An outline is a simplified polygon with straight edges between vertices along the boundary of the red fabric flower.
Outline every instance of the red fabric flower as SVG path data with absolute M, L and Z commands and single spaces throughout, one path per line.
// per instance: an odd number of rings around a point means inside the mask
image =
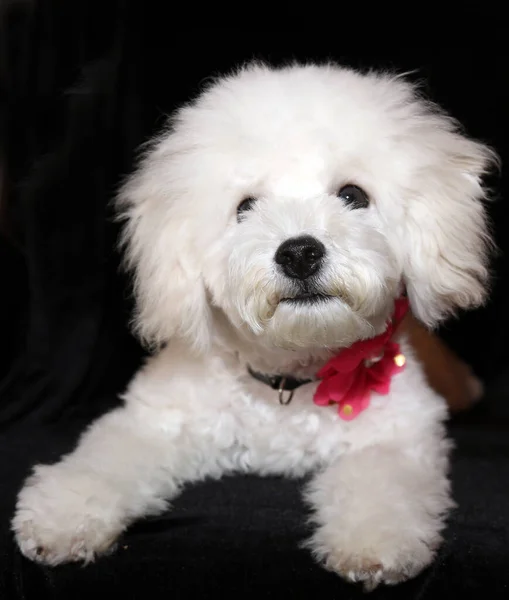
M 354 343 L 350 348 L 343 350 L 323 367 L 317 375 L 321 381 L 314 395 L 314 403 L 323 406 L 338 402 L 340 416 L 345 420 L 352 420 L 369 406 L 371 390 L 383 395 L 389 392 L 392 377 L 404 369 L 405 358 L 400 354 L 400 346 L 391 340 L 397 327 L 407 312 L 409 307 L 408 300 L 402 297 L 396 300 L 394 314 L 384 333 L 369 340 L 364 340 Z

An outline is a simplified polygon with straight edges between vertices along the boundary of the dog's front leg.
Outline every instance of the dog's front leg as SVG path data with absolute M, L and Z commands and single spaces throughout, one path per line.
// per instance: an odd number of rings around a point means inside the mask
M 362 582 L 367 591 L 381 583 L 394 584 L 413 577 L 430 564 L 441 541 L 441 534 L 448 511 L 452 506 L 447 470 L 449 444 L 440 434 L 435 436 L 409 437 L 404 441 L 374 445 L 345 455 L 318 475 L 309 485 L 308 498 L 315 510 L 314 518 L 317 528 L 309 543 L 314 555 L 328 567 L 350 582 Z
M 39 465 L 27 480 L 19 495 L 12 525 L 21 551 L 29 558 L 52 565 L 70 561 L 89 561 L 109 548 L 121 532 L 135 519 L 165 510 L 167 500 L 175 496 L 184 483 L 208 476 L 220 476 L 227 464 L 227 459 L 219 460 L 221 444 L 217 443 L 218 425 L 205 409 L 213 402 L 213 386 L 204 379 L 200 406 L 200 380 L 196 378 L 186 382 L 187 373 L 179 365 L 178 356 L 167 362 L 163 358 L 154 361 L 134 379 L 126 395 L 126 405 L 98 419 L 82 437 L 75 450 L 53 466 Z

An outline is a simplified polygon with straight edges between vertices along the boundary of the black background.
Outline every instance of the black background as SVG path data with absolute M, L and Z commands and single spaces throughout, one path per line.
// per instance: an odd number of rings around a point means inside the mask
M 277 480 L 235 479 L 223 484 L 208 484 L 187 493 L 173 518 L 139 525 L 128 537 L 127 549 L 84 570 L 73 567 L 50 570 L 31 565 L 16 553 L 7 530 L 16 491 L 32 462 L 55 459 L 72 445 L 81 425 L 117 402 L 116 395 L 137 367 L 143 352 L 127 328 L 131 306 L 127 279 L 119 271 L 115 241 L 118 233 L 109 204 L 120 178 L 131 170 L 137 147 L 159 128 L 167 114 L 198 91 L 203 80 L 254 56 L 276 63 L 290 59 L 315 60 L 332 59 L 353 67 L 380 67 L 413 72 L 409 77 L 424 80 L 426 93 L 462 121 L 468 133 L 492 145 L 504 160 L 508 153 L 508 72 L 505 47 L 499 44 L 389 49 L 380 45 L 341 43 L 342 36 L 294 31 L 240 31 L 236 28 L 170 31 L 165 15 L 153 4 L 105 2 L 96 7 L 86 2 L 20 2 L 6 2 L 0 10 L 0 178 L 0 258 L 3 272 L 0 299 L 1 352 L 0 361 L 0 501 L 3 537 L 0 588 L 1 598 L 86 598 L 99 589 L 129 598 L 213 597 L 215 591 L 225 596 L 298 598 L 320 593 L 356 597 L 356 593 L 313 565 L 306 552 L 296 549 L 303 525 L 302 507 L 294 484 Z M 439 333 L 485 378 L 489 392 L 481 408 L 450 426 L 459 446 L 453 476 L 462 507 L 452 524 L 448 543 L 436 567 L 408 585 L 379 594 L 391 598 L 428 598 L 437 593 L 484 592 L 494 599 L 509 597 L 509 581 L 506 569 L 509 541 L 509 400 L 505 402 L 508 324 L 508 245 L 507 174 L 493 177 L 494 201 L 489 208 L 500 253 L 493 262 L 494 288 L 487 306 L 446 324 Z

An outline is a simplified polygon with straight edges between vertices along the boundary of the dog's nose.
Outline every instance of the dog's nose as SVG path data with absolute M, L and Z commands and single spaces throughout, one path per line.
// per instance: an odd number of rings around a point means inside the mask
M 325 254 L 325 247 L 320 241 L 308 235 L 289 239 L 282 243 L 275 254 L 275 262 L 280 265 L 284 273 L 289 277 L 304 280 L 314 274 L 319 270 L 321 261 Z

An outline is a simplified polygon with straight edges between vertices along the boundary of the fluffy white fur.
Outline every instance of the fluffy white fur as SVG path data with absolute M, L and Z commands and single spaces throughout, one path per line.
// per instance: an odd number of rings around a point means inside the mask
M 481 178 L 496 158 L 488 148 L 462 135 L 454 121 L 423 100 L 403 77 L 376 73 L 363 74 L 331 65 L 294 65 L 277 70 L 255 63 L 213 83 L 196 101 L 180 110 L 162 135 L 149 146 L 138 169 L 120 190 L 119 207 L 126 221 L 125 248 L 128 266 L 133 268 L 137 301 L 136 327 L 140 336 L 157 350 L 128 386 L 124 406 L 98 419 L 82 437 L 76 449 L 53 466 L 37 466 L 20 493 L 13 526 L 21 551 L 28 557 L 52 565 L 68 561 L 89 560 L 106 549 L 134 519 L 163 511 L 185 483 L 238 471 L 295 476 L 316 472 L 306 492 L 316 529 L 308 545 L 316 557 L 349 581 L 363 581 L 368 588 L 413 577 L 433 560 L 452 501 L 447 476 L 449 443 L 444 438 L 445 403 L 429 387 L 405 340 L 400 340 L 408 358 L 406 370 L 394 379 L 389 396 L 373 395 L 370 407 L 350 423 L 339 419 L 336 408 L 313 405 L 314 382 L 298 388 L 290 406 L 279 405 L 276 391 L 250 377 L 246 365 L 263 372 L 311 376 L 339 349 L 382 332 L 402 285 L 406 286 L 414 314 L 430 327 L 460 309 L 479 305 L 485 297 L 489 243 Z M 332 298 L 320 303 L 295 305 L 281 300 L 297 295 L 299 283 L 283 275 L 273 258 L 281 242 L 306 233 L 323 242 L 327 253 L 316 285 Z M 369 193 L 370 207 L 353 210 L 337 197 L 337 189 L 352 182 Z M 258 199 L 251 210 L 237 223 L 236 208 L 247 195 Z

